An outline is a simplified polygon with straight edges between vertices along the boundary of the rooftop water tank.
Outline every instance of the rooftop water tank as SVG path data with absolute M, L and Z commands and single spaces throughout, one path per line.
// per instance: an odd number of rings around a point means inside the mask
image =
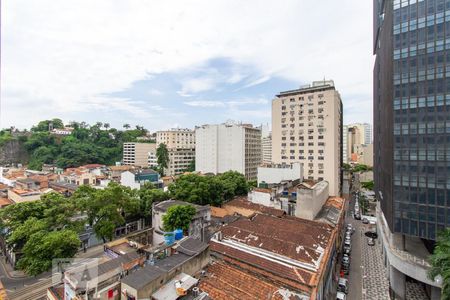
M 164 238 L 166 245 L 170 245 L 174 243 L 175 239 L 175 234 L 172 232 L 167 232 L 164 234 Z
M 175 240 L 179 240 L 183 238 L 183 230 L 181 229 L 176 229 L 174 232 L 175 236 Z

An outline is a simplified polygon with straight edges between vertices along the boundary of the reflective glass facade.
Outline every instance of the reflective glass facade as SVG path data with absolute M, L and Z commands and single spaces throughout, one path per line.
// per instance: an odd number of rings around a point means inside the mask
M 383 109 L 390 110 L 391 132 L 375 132 L 375 140 L 381 140 L 383 134 L 392 135 L 392 157 L 391 176 L 392 184 L 385 186 L 379 185 L 379 191 L 391 188 L 389 199 L 383 199 L 392 210 L 388 215 L 392 231 L 434 240 L 438 231 L 450 225 L 450 13 L 450 0 L 393 0 L 385 1 L 383 11 L 379 11 L 382 30 L 392 30 L 389 34 L 393 45 L 388 45 L 392 54 L 391 85 L 383 87 L 380 83 L 376 89 L 391 88 L 391 107 L 381 107 L 375 102 L 374 108 L 381 114 Z M 383 70 L 379 69 L 377 76 L 383 76 Z M 381 43 L 377 47 L 388 46 Z M 384 162 L 379 158 L 379 164 Z

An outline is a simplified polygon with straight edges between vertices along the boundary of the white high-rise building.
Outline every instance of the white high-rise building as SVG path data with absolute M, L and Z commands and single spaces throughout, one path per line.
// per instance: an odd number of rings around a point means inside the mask
M 330 196 L 340 196 L 341 186 L 342 144 L 342 104 L 340 96 L 334 85 L 334 81 L 317 81 L 307 86 L 292 90 L 279 93 L 272 103 L 272 162 L 277 163 L 288 163 L 299 162 L 303 164 L 304 178 L 318 181 L 325 180 L 329 183 Z
M 205 125 L 197 127 L 195 131 L 196 146 L 195 153 L 196 171 L 204 173 L 212 173 L 216 174 L 225 172 L 231 170 L 237 171 L 245 175 L 247 179 L 252 180 L 257 178 L 257 167 L 262 163 L 261 150 L 261 129 L 248 124 L 237 124 L 229 121 L 228 123 L 215 125 Z

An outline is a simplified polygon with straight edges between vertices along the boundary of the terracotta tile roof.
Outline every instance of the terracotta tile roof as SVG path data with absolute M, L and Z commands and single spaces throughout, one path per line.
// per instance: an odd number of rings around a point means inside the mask
M 242 197 L 237 197 L 235 198 L 231 201 L 224 204 L 224 207 L 237 207 L 254 211 L 255 212 L 259 212 L 265 214 L 267 214 L 279 217 L 285 215 L 285 212 L 282 210 L 273 208 L 258 204 L 248 201 L 246 196 Z
M 236 260 L 249 266 L 240 265 L 252 271 L 260 272 L 260 269 L 267 271 L 264 277 L 269 277 L 273 280 L 281 281 L 293 288 L 307 290 L 306 286 L 309 286 L 314 273 L 300 268 L 264 258 L 260 256 L 246 252 L 212 241 L 210 244 L 210 250 L 221 254 L 232 259 L 223 258 L 225 260 L 236 264 Z
M 99 164 L 85 164 L 87 165 L 80 166 L 80 168 L 91 169 L 99 168 L 104 167 L 105 167 L 105 165 Z
M 0 198 L 0 207 L 2 207 L 15 203 L 7 198 Z
M 227 210 L 223 209 L 224 208 L 215 207 L 211 206 L 211 216 L 221 218 L 222 218 L 229 214 L 228 213 Z
M 228 264 L 217 262 L 209 266 L 207 270 L 207 277 L 201 280 L 200 285 L 200 289 L 207 292 L 212 299 L 219 300 L 225 299 L 238 300 L 244 299 L 255 300 L 263 299 L 280 300 L 284 299 L 282 295 L 277 292 L 280 287 L 262 278 L 259 278 Z M 292 296 L 288 299 L 297 299 Z
M 122 165 L 120 166 L 111 166 L 108 168 L 112 171 L 125 171 L 129 170 L 134 169 L 134 166 L 126 165 Z
M 3 190 L 8 188 L 8 186 L 4 184 L 0 183 L 0 190 Z
M 39 182 L 40 183 L 45 182 L 49 180 L 48 176 L 42 175 L 33 175 L 29 177 L 29 178 L 35 182 Z
M 326 224 L 288 216 L 283 218 L 279 218 L 266 215 L 258 214 L 251 219 L 240 219 L 223 227 L 222 231 L 223 237 L 229 239 L 254 247 L 266 250 L 304 263 L 310 265 L 318 266 L 322 254 L 329 245 L 330 238 L 332 233 L 332 227 Z
M 329 197 L 324 205 L 325 206 L 329 206 L 334 207 L 340 210 L 344 207 L 344 199 L 340 197 Z

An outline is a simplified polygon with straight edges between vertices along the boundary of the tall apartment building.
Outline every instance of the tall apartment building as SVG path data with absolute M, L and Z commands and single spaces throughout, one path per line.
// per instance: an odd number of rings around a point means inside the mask
M 262 154 L 262 159 L 263 163 L 271 163 L 272 159 L 272 136 L 270 131 L 266 136 L 262 136 L 261 144 Z
M 303 166 L 305 179 L 320 180 L 325 180 L 329 182 L 330 195 L 339 197 L 341 190 L 342 170 L 342 104 L 340 96 L 334 85 L 334 81 L 318 81 L 299 89 L 282 92 L 278 94 L 272 103 L 272 159 L 274 163 L 287 163 L 300 162 Z
M 261 129 L 248 124 L 237 124 L 229 122 L 230 123 L 215 125 L 205 125 L 196 127 L 196 149 L 195 154 L 196 170 L 205 173 L 212 173 L 216 174 L 225 172 L 231 170 L 237 171 L 245 175 L 246 179 L 253 180 L 257 178 L 257 167 L 262 163 L 261 138 Z
M 374 38 L 373 51 L 376 56 L 374 70 L 374 171 L 375 193 L 381 205 L 377 224 L 383 245 L 383 250 L 389 270 L 390 292 L 397 299 L 405 299 L 405 282 L 411 278 L 425 284 L 431 299 L 439 299 L 440 289 L 439 279 L 431 280 L 427 278 L 428 263 L 414 263 L 426 260 L 438 232 L 450 226 L 450 120 L 449 116 L 450 96 L 450 1 L 436 0 L 392 0 L 386 1 L 374 0 Z
M 174 128 L 169 130 L 161 131 L 156 132 L 156 141 L 157 145 L 164 143 L 168 149 L 195 149 L 195 132 L 190 129 Z
M 370 158 L 362 159 L 363 151 L 363 146 L 371 145 L 372 140 L 371 135 L 371 125 L 366 123 L 356 123 L 354 124 L 344 125 L 343 130 L 343 162 L 346 163 L 353 162 L 357 162 L 365 160 Z
M 129 142 L 123 144 L 123 161 L 122 159 L 124 165 L 130 165 L 142 167 L 149 167 L 149 153 L 156 153 L 156 147 L 157 147 L 155 143 L 141 143 Z
M 189 167 L 191 163 L 195 158 L 195 131 L 188 129 L 184 129 L 176 128 L 171 130 L 160 131 L 156 132 L 156 139 L 157 145 L 162 143 L 166 145 L 168 149 L 169 155 L 169 162 L 168 167 L 165 171 L 165 174 L 170 175 L 177 175 L 181 174 L 186 171 Z

